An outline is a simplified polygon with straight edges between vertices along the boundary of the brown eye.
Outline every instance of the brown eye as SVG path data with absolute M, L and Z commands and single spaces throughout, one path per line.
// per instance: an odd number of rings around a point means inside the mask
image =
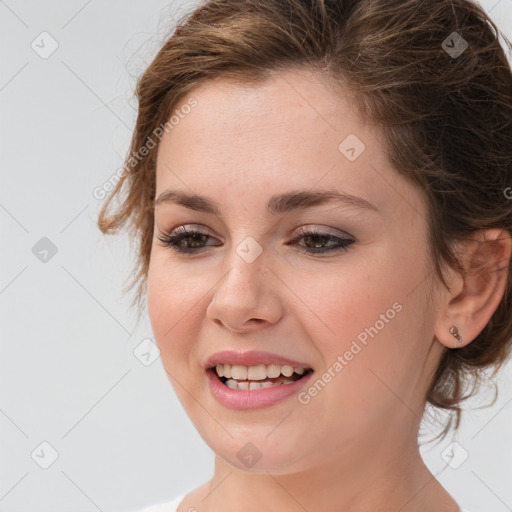
M 169 247 L 178 252 L 185 253 L 191 253 L 203 249 L 208 246 L 203 245 L 209 238 L 213 238 L 209 234 L 193 229 L 191 229 L 185 226 L 181 226 L 166 234 L 161 234 L 157 237 L 165 247 Z
M 348 250 L 348 247 L 356 241 L 350 238 L 339 237 L 328 233 L 326 233 L 315 231 L 302 230 L 300 236 L 296 238 L 293 242 L 299 249 L 299 251 L 310 254 L 319 254 L 344 250 Z M 304 245 L 295 243 L 300 240 L 304 240 L 305 244 Z

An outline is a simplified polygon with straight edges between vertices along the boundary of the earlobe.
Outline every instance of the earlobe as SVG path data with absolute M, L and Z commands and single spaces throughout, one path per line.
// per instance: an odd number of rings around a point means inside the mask
M 464 275 L 457 274 L 448 284 L 450 291 L 446 293 L 445 303 L 441 305 L 443 309 L 437 321 L 435 336 L 439 342 L 449 348 L 461 348 L 474 340 L 487 324 L 499 305 L 503 297 L 509 277 L 509 266 L 511 257 L 512 243 L 510 233 L 504 230 L 495 229 L 476 232 L 473 237 L 461 243 L 462 252 L 460 257 L 464 270 Z
M 435 335 L 435 339 L 444 346 L 448 348 L 461 348 L 465 346 L 473 340 L 468 338 L 465 332 L 462 336 L 462 331 L 460 331 L 458 325 L 452 324 L 451 325 L 445 321 L 443 325 L 436 329 Z
M 459 333 L 458 328 L 454 325 L 452 325 L 449 330 L 450 333 L 454 336 L 457 341 L 457 342 L 462 343 L 463 340 L 462 337 Z

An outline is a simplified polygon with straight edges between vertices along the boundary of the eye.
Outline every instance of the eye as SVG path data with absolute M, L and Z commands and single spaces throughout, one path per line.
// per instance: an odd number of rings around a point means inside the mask
M 295 245 L 300 252 L 311 254 L 316 254 L 331 253 L 339 251 L 345 251 L 356 241 L 349 237 L 342 237 L 320 231 L 303 228 L 300 231 L 300 235 L 290 242 L 291 245 Z M 177 252 L 187 254 L 196 253 L 208 247 L 208 245 L 202 245 L 212 237 L 208 233 L 185 226 L 180 226 L 167 234 L 165 233 L 161 234 L 157 237 L 164 247 L 168 247 Z M 296 243 L 304 239 L 305 245 Z M 326 243 L 330 245 L 323 245 Z
M 352 238 L 348 237 L 342 237 L 309 228 L 300 228 L 300 235 L 291 242 L 297 246 L 299 251 L 309 254 L 314 254 L 331 253 L 339 251 L 345 251 L 356 241 Z M 305 245 L 297 244 L 298 240 L 303 240 L 307 243 Z M 331 242 L 331 244 L 326 246 L 323 242 Z
M 163 246 L 172 248 L 175 252 L 185 253 L 191 253 L 204 248 L 201 244 L 205 239 L 211 238 L 209 234 L 195 229 L 190 228 L 187 226 L 181 226 L 176 228 L 166 235 L 166 233 L 160 234 L 157 238 L 161 241 Z M 188 245 L 187 241 L 191 241 L 191 246 Z

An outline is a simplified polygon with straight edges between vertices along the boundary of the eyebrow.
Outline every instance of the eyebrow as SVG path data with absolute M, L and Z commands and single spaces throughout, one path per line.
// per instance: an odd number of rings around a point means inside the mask
M 272 196 L 267 203 L 266 208 L 268 213 L 273 215 L 282 213 L 286 213 L 295 210 L 301 210 L 320 205 L 332 202 L 337 202 L 342 203 L 348 206 L 377 212 L 381 212 L 376 206 L 364 199 L 350 194 L 332 190 L 322 190 L 320 191 L 292 191 L 282 194 Z M 174 203 L 196 211 L 206 212 L 221 217 L 221 212 L 219 206 L 212 200 L 196 194 L 190 194 L 182 191 L 172 190 L 166 190 L 160 194 L 158 198 L 154 201 L 154 207 L 164 203 Z

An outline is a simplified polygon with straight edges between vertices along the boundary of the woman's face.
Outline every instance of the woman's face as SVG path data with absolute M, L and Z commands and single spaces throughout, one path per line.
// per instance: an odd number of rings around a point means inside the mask
M 148 301 L 150 317 L 162 361 L 182 405 L 205 441 L 229 464 L 245 471 L 284 473 L 299 471 L 332 459 L 337 465 L 395 450 L 398 443 L 415 443 L 428 382 L 441 354 L 440 344 L 434 341 L 434 325 L 439 308 L 428 300 L 433 273 L 428 259 L 425 203 L 421 192 L 394 171 L 387 162 L 378 132 L 363 123 L 348 95 L 341 95 L 307 71 L 288 71 L 256 87 L 218 79 L 194 90 L 195 107 L 181 109 L 179 119 L 163 137 L 158 152 L 155 228 L 148 278 Z M 255 350 L 271 353 L 261 364 L 284 357 L 313 370 L 297 382 L 255 390 L 231 390 L 220 382 L 228 401 L 220 401 L 212 391 L 208 358 L 222 350 L 241 355 Z M 180 240 L 174 248 L 160 241 L 183 227 L 202 233 Z M 327 192 L 356 196 L 351 200 L 305 201 L 304 197 Z M 170 191 L 202 197 L 185 206 L 161 195 Z M 294 391 L 276 401 L 277 396 L 288 385 Z M 205 200 L 218 211 L 205 211 Z M 261 367 L 250 374 L 256 380 Z

